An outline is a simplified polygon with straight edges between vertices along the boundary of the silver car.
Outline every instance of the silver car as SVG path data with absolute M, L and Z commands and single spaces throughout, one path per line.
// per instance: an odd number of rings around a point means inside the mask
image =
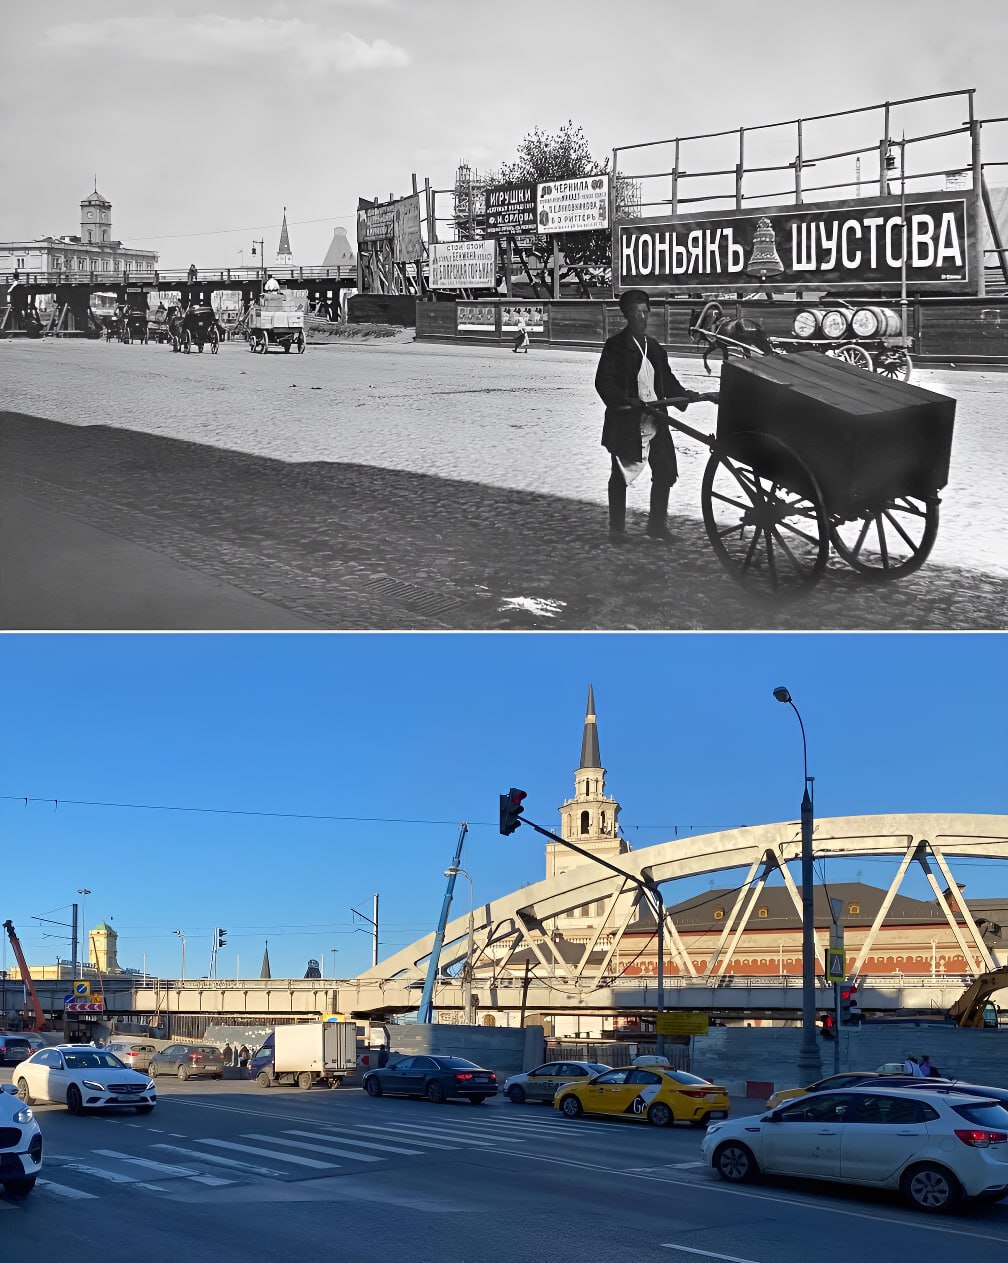
M 160 1074 L 174 1074 L 182 1081 L 195 1077 L 208 1077 L 221 1080 L 224 1072 L 224 1063 L 221 1050 L 211 1045 L 197 1044 L 173 1044 L 151 1055 L 146 1072 L 153 1078 Z
M 152 1057 L 157 1051 L 154 1045 L 140 1042 L 128 1041 L 114 1041 L 106 1045 L 107 1050 L 115 1054 L 125 1065 L 139 1072 L 147 1073 Z
M 529 1072 L 510 1076 L 505 1080 L 503 1092 L 513 1104 L 523 1104 L 527 1099 L 551 1104 L 558 1088 L 568 1083 L 585 1082 L 595 1075 L 610 1070 L 610 1066 L 601 1063 L 574 1061 L 557 1061 L 544 1064 Z

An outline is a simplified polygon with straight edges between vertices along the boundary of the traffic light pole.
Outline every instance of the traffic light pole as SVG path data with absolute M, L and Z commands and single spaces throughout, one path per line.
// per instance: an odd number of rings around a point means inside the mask
M 840 1059 L 839 1042 L 841 1019 L 840 992 L 840 984 L 833 982 L 834 1004 L 834 1028 L 835 1032 L 834 1051 L 834 1074 L 840 1074 Z
M 624 870 L 595 855 L 586 851 L 569 841 L 525 818 L 517 822 L 577 853 L 590 862 L 598 864 L 635 885 L 646 895 L 657 918 L 657 984 L 656 1025 L 656 1054 L 663 1057 L 665 1048 L 664 1033 L 658 1029 L 662 1023 L 658 1020 L 664 1012 L 664 925 L 665 909 L 659 886 L 653 881 L 648 881 Z

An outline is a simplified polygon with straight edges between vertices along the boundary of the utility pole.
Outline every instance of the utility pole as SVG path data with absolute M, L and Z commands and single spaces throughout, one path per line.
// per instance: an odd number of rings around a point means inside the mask
M 372 926 L 372 965 L 376 966 L 378 962 L 379 940 L 379 919 L 378 915 L 379 901 L 379 896 L 376 892 L 373 897 L 373 918 L 366 915 L 354 908 L 350 909 L 353 913 Z

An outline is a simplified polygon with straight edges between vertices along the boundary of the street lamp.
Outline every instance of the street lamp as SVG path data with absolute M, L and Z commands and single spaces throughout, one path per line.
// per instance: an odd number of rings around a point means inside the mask
M 265 260 L 264 241 L 261 239 L 253 239 L 251 251 L 253 258 L 257 253 L 256 248 L 257 244 L 259 248 L 259 254 L 262 260 L 262 269 L 265 273 Z
M 461 866 L 453 865 L 444 871 L 445 876 L 461 874 L 468 880 L 470 887 L 470 904 L 468 922 L 468 946 L 463 978 L 463 1001 L 467 1024 L 475 1025 L 475 1016 L 473 1004 L 473 980 L 474 930 L 474 888 L 472 879 L 469 873 Z
M 803 722 L 787 688 L 780 685 L 773 690 L 774 699 L 790 705 L 798 718 L 802 736 L 803 752 L 804 789 L 801 807 L 802 942 L 802 1039 L 797 1064 L 803 1086 L 822 1077 L 820 1054 L 816 1037 L 815 1010 L 815 957 L 812 838 L 813 830 L 813 806 L 809 788 L 814 778 L 809 778 L 807 767 L 807 745 Z
M 339 949 L 335 947 L 330 949 L 332 956 L 332 978 L 336 979 L 336 957 Z
M 186 938 L 184 932 L 180 929 L 175 929 L 173 933 L 181 938 L 181 949 L 182 953 L 181 958 L 181 981 L 185 981 L 185 946 Z
M 81 959 L 81 972 L 80 976 L 84 978 L 85 965 L 87 961 L 87 940 L 86 917 L 86 897 L 92 893 L 90 889 L 84 888 L 78 888 L 77 893 L 82 896 L 82 916 L 81 937 L 83 949 Z

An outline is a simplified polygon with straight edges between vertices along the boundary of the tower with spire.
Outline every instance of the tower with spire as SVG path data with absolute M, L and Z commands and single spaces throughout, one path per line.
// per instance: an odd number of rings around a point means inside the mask
M 283 265 L 289 265 L 293 263 L 293 257 L 290 245 L 286 216 L 286 207 L 284 207 L 282 224 L 277 254 L 277 263 Z

